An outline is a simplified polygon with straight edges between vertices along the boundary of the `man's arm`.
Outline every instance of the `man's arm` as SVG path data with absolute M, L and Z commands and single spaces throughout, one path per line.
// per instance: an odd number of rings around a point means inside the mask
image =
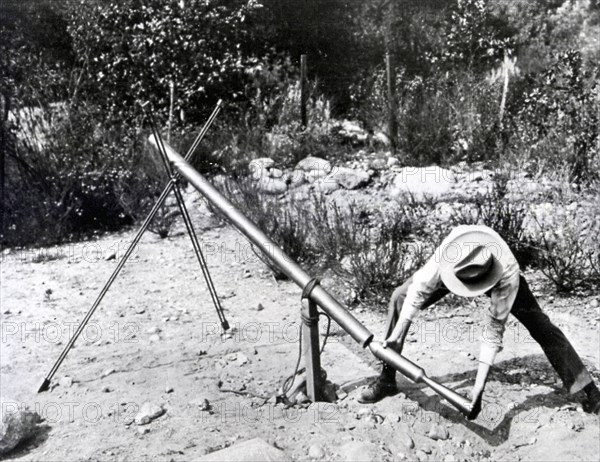
M 399 319 L 392 331 L 383 343 L 384 347 L 389 346 L 399 353 L 402 351 L 403 345 L 413 320 L 419 310 L 424 305 L 429 296 L 440 286 L 439 266 L 434 257 L 432 256 L 421 269 L 414 274 L 411 282 L 407 290 L 406 295 L 399 314 Z M 394 309 L 398 300 L 392 299 L 390 309 Z
M 393 331 L 387 339 L 383 343 L 384 348 L 386 347 L 390 347 L 399 354 L 401 354 L 405 340 L 409 330 L 412 323 L 411 319 L 401 319 L 396 325 Z

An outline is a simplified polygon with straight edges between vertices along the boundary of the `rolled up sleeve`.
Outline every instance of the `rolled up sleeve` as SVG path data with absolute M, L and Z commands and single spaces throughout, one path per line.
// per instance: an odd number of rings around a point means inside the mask
M 479 361 L 491 365 L 493 364 L 496 356 L 503 348 L 503 338 L 506 322 L 517 294 L 519 283 L 519 274 L 517 272 L 502 279 L 491 292 L 491 305 L 487 317 L 487 321 L 483 327 L 481 338 L 481 347 Z
M 418 312 L 423 306 L 432 293 L 440 286 L 441 282 L 439 271 L 439 266 L 432 256 L 424 266 L 415 273 L 411 282 L 407 290 L 406 296 L 399 316 L 400 320 L 413 320 Z

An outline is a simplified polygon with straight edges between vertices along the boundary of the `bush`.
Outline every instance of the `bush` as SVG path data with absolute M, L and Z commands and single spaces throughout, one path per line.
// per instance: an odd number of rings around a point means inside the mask
M 580 53 L 572 50 L 561 54 L 549 69 L 533 82 L 520 100 L 514 103 L 517 107 L 513 120 L 513 132 L 509 145 L 514 152 L 514 156 L 525 157 L 538 164 L 547 166 L 547 170 L 553 172 L 558 166 L 568 168 L 572 180 L 585 183 L 598 178 L 598 171 L 593 167 L 599 158 L 598 145 L 598 94 L 600 90 L 597 79 L 600 71 L 598 67 L 589 70 L 583 67 Z
M 489 193 L 478 195 L 452 214 L 451 221 L 453 226 L 465 224 L 483 224 L 496 231 L 510 247 L 521 267 L 533 266 L 537 265 L 537 252 L 536 245 L 528 234 L 526 225 L 529 212 L 528 204 L 511 200 L 507 195 L 508 175 L 501 173 L 495 173 L 493 189 Z
M 223 183 L 223 192 L 232 202 L 239 209 L 261 230 L 272 240 L 293 260 L 309 268 L 316 264 L 319 258 L 311 233 L 311 226 L 310 213 L 304 205 L 291 198 L 284 201 L 259 191 L 250 177 L 240 177 L 236 178 L 226 178 Z M 286 277 L 273 262 L 259 250 L 253 247 L 255 253 L 271 270 L 277 279 L 282 279 Z M 210 208 L 217 216 L 221 215 L 219 211 Z
M 571 194 L 563 197 L 555 196 L 553 201 L 542 204 L 536 208 L 533 217 L 536 229 L 539 252 L 538 260 L 540 269 L 546 277 L 552 281 L 559 292 L 568 292 L 577 289 L 590 289 L 596 287 L 600 284 L 599 260 L 600 256 L 600 249 L 598 245 L 598 235 L 600 235 L 600 219 L 597 202 L 599 196 L 596 185 L 596 192 L 591 201 L 582 201 L 582 197 Z
M 3 237 L 5 245 L 50 244 L 60 242 L 98 230 L 115 230 L 133 221 L 137 214 L 149 208 L 150 197 L 159 193 L 164 180 L 156 170 L 156 165 L 149 159 L 137 131 L 125 125 L 107 130 L 99 129 L 101 118 L 92 106 L 81 105 L 57 110 L 52 108 L 19 111 L 17 121 L 16 148 L 8 160 L 6 210 L 6 233 Z

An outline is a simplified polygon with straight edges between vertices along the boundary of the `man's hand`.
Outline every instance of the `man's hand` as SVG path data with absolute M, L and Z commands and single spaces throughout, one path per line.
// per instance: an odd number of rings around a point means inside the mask
M 392 337 L 388 337 L 385 341 L 383 341 L 382 345 L 384 348 L 388 348 L 388 347 L 392 349 L 400 354 L 402 350 L 402 343 L 397 339 L 393 339 Z

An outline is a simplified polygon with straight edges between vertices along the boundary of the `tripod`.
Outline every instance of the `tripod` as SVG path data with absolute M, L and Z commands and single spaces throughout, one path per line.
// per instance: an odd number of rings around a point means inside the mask
M 48 390 L 53 377 L 87 324 L 130 256 L 161 207 L 169 194 L 173 191 L 188 234 L 208 288 L 220 322 L 224 331 L 228 330 L 230 326 L 226 319 L 210 274 L 181 191 L 179 183 L 182 177 L 173 171 L 167 157 L 162 139 L 158 130 L 152 114 L 150 114 L 151 128 L 154 136 L 158 141 L 160 155 L 167 173 L 170 179 L 147 217 L 116 267 L 89 310 L 39 388 L 38 393 Z M 186 154 L 185 159 L 189 161 L 193 158 L 194 153 L 222 108 L 224 103 L 220 100 Z M 148 103 L 141 105 L 145 112 Z

